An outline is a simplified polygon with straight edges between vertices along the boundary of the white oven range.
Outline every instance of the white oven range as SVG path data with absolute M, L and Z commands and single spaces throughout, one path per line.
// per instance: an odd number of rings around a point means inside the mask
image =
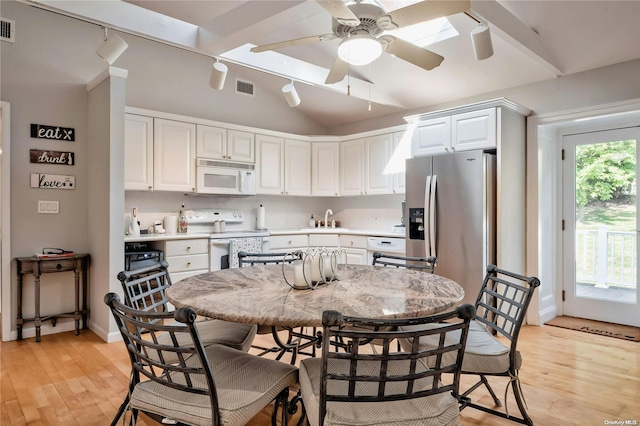
M 240 211 L 235 210 L 213 209 L 200 209 L 196 210 L 185 210 L 188 224 L 187 233 L 199 235 L 206 234 L 210 234 L 209 249 L 210 258 L 209 265 L 210 272 L 229 268 L 231 263 L 230 254 L 230 243 L 231 239 L 255 238 L 260 237 L 264 238 L 269 236 L 269 232 L 264 230 L 252 230 L 244 229 L 245 225 L 245 215 Z

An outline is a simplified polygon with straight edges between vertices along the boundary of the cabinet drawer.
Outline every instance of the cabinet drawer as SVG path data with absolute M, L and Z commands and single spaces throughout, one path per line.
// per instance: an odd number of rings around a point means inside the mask
M 191 254 L 208 254 L 208 245 L 209 239 L 188 239 L 186 240 L 178 240 L 166 241 L 165 246 L 165 257 L 167 258 L 171 256 Z
M 367 249 L 367 237 L 360 235 L 340 235 L 340 248 L 356 248 Z
M 55 261 L 46 261 L 40 262 L 40 269 L 41 273 L 53 272 L 64 271 L 71 271 L 75 270 L 75 258 L 69 259 L 59 259 Z
M 184 256 L 177 256 L 167 257 L 166 260 L 169 264 L 169 271 L 173 277 L 173 272 L 179 272 L 195 270 L 201 270 L 208 271 L 209 267 L 209 258 L 208 254 L 196 254 L 198 255 Z
M 270 236 L 269 239 L 270 243 L 269 248 L 270 250 L 279 249 L 286 249 L 304 247 L 306 248 L 309 244 L 308 235 L 283 235 L 279 236 Z
M 309 234 L 309 247 L 339 247 L 339 238 L 338 234 L 324 234 L 320 235 L 316 234 Z

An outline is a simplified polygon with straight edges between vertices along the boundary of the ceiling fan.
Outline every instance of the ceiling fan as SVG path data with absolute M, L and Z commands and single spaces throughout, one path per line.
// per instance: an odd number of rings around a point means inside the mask
M 425 0 L 393 11 L 388 13 L 377 5 L 356 0 L 353 4 L 347 5 L 341 0 L 316 0 L 332 17 L 332 33 L 305 37 L 253 47 L 250 52 L 260 52 L 298 45 L 331 40 L 338 38 L 342 40 L 338 49 L 338 55 L 324 83 L 330 84 L 342 81 L 347 74 L 349 65 L 365 65 L 376 59 L 383 51 L 424 69 L 430 70 L 439 66 L 444 59 L 442 56 L 384 32 L 438 18 L 468 11 L 470 7 L 470 0 Z

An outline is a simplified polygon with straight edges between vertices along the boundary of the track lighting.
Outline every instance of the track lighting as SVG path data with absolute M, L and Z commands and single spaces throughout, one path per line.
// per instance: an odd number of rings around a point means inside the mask
M 489 27 L 486 24 L 480 23 L 481 24 L 470 32 L 473 48 L 476 60 L 481 60 L 489 58 L 494 54 L 493 49 Z
M 216 61 L 213 65 L 212 69 L 209 83 L 212 88 L 216 90 L 222 90 L 224 85 L 228 69 L 228 68 L 225 64 L 221 63 L 216 59 Z
M 107 29 L 105 26 L 104 31 L 104 35 L 105 41 L 101 46 L 96 52 L 97 55 L 110 65 L 112 65 L 128 47 L 127 43 L 115 33 L 114 33 L 107 37 Z
M 292 81 L 284 85 L 282 89 L 283 94 L 289 106 L 293 108 L 299 105 L 301 101 L 299 96 Z

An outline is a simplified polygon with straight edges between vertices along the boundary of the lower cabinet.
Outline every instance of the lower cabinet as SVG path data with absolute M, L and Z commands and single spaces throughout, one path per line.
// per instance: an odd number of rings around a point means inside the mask
M 288 235 L 270 236 L 268 243 L 268 251 L 275 253 L 290 252 L 298 250 L 305 251 L 309 245 L 308 235 L 304 234 L 302 235 Z
M 362 265 L 367 264 L 367 237 L 359 235 L 340 235 L 340 246 L 344 251 L 341 260 L 344 263 L 352 265 Z
M 165 241 L 165 259 L 168 263 L 170 276 L 173 283 L 186 278 L 203 273 L 209 272 L 209 240 L 206 238 L 199 239 L 169 240 Z

